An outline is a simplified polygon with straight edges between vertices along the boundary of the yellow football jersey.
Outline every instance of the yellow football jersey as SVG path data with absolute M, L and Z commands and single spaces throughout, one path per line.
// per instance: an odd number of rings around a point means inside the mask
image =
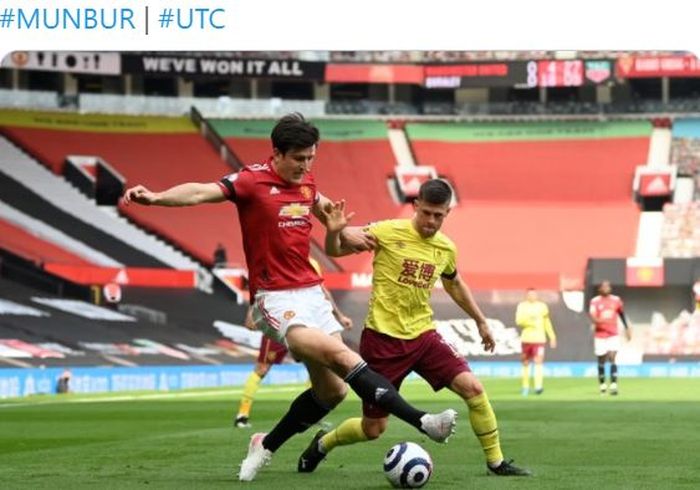
M 377 238 L 378 243 L 373 262 L 373 286 L 366 323 L 367 327 L 379 332 L 396 338 L 411 339 L 418 337 L 421 333 L 434 328 L 433 313 L 430 303 L 432 289 L 440 275 L 452 279 L 456 274 L 456 246 L 447 236 L 440 232 L 427 239 L 422 238 L 414 228 L 410 219 L 397 219 L 377 222 L 368 226 L 368 231 Z
M 523 301 L 518 304 L 516 311 L 516 324 L 522 328 L 521 338 L 521 342 L 526 343 L 544 343 L 547 339 L 552 340 L 556 338 L 551 322 L 548 307 L 543 301 Z

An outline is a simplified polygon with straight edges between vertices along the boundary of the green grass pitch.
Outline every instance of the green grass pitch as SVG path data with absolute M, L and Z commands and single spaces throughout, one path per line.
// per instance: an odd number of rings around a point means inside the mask
M 236 468 L 245 454 L 251 430 L 234 429 L 231 422 L 241 390 L 207 390 L 153 394 L 145 393 L 49 397 L 0 401 L 0 488 L 174 488 L 389 489 L 382 472 L 383 455 L 393 444 L 407 439 L 422 444 L 433 457 L 435 469 L 427 488 L 595 489 L 700 488 L 700 379 L 622 379 L 620 397 L 599 396 L 595 379 L 547 379 L 543 396 L 520 397 L 518 379 L 484 379 L 498 418 L 504 454 L 536 473 L 531 479 L 486 476 L 482 453 L 468 423 L 466 406 L 448 391 L 435 395 L 422 381 L 408 383 L 401 392 L 421 408 L 435 411 L 454 406 L 460 413 L 457 433 L 446 446 L 435 444 L 399 420 L 392 419 L 388 432 L 377 441 L 336 449 L 314 474 L 296 474 L 296 459 L 316 430 L 297 436 L 282 447 L 253 483 L 239 483 Z M 304 387 L 262 387 L 252 411 L 254 430 L 267 431 L 287 409 L 290 399 Z M 360 403 L 353 395 L 325 419 L 334 424 L 360 413 Z

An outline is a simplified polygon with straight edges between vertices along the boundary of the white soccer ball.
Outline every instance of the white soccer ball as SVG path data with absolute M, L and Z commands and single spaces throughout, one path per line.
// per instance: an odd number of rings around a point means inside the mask
M 385 475 L 394 488 L 419 488 L 424 486 L 428 481 L 432 473 L 433 465 L 430 455 L 418 444 L 411 442 L 402 442 L 392 447 L 387 453 L 384 459 L 384 469 Z

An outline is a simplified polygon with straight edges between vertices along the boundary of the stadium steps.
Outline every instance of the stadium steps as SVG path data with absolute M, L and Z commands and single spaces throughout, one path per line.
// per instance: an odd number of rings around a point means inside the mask
M 651 258 L 652 257 L 659 257 L 661 252 L 662 238 L 662 232 L 664 221 L 663 212 L 642 212 L 640 215 L 635 253 L 635 257 Z
M 97 265 L 107 267 L 122 267 L 122 264 L 101 252 L 75 239 L 59 230 L 12 207 L 0 200 L 0 219 L 10 224 L 20 228 L 42 241 L 47 242 L 75 255 L 88 262 Z
M 406 134 L 403 128 L 390 128 L 388 131 L 388 138 L 397 163 L 397 167 L 411 168 L 417 166 Z
M 646 164 L 648 168 L 658 169 L 666 167 L 669 165 L 671 149 L 672 137 L 671 130 L 667 128 L 654 128 L 651 135 L 649 148 L 649 152 Z
M 650 258 L 660 256 L 662 247 L 662 234 L 664 219 L 663 212 L 645 212 L 640 213 L 639 223 L 635 251 L 635 257 Z M 650 169 L 661 169 L 668 168 L 670 163 L 670 159 L 672 136 L 671 130 L 667 128 L 654 128 L 651 133 L 646 167 Z
M 52 214 L 61 213 L 65 227 L 62 231 L 70 233 L 80 230 L 82 239 L 92 235 L 91 245 L 108 253 L 115 259 L 128 265 L 150 267 L 160 267 L 167 266 L 177 269 L 199 269 L 198 264 L 151 235 L 125 221 L 118 220 L 108 214 L 103 212 L 91 201 L 63 179 L 57 176 L 20 150 L 4 137 L 0 137 L 0 153 L 2 160 L 1 170 L 5 177 L 5 183 L 14 188 L 16 197 L 35 194 L 34 204 L 43 209 L 44 216 L 48 218 Z M 25 186 L 20 182 L 31 183 L 31 190 Z M 113 248 L 116 253 L 109 252 L 108 248 Z M 6 181 L 14 181 L 14 186 Z M 43 206 L 36 201 L 43 201 Z M 15 203 L 18 208 L 23 208 Z

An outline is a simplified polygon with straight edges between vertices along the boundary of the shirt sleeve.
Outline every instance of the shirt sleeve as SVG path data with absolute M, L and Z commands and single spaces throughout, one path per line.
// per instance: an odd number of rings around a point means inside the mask
M 254 182 L 252 172 L 240 171 L 238 172 L 224 176 L 218 183 L 227 199 L 233 202 L 241 202 L 246 200 L 252 195 Z
M 376 222 L 373 222 L 367 225 L 364 229 L 376 238 L 380 246 L 385 244 L 390 232 L 390 225 L 389 221 L 380 221 Z
M 546 336 L 550 341 L 556 340 L 556 335 L 552 324 L 549 309 L 545 304 L 544 311 L 544 325 Z
M 454 279 L 457 275 L 457 263 L 456 248 L 451 247 L 448 254 L 448 260 L 446 265 L 441 274 L 441 277 L 450 280 Z

